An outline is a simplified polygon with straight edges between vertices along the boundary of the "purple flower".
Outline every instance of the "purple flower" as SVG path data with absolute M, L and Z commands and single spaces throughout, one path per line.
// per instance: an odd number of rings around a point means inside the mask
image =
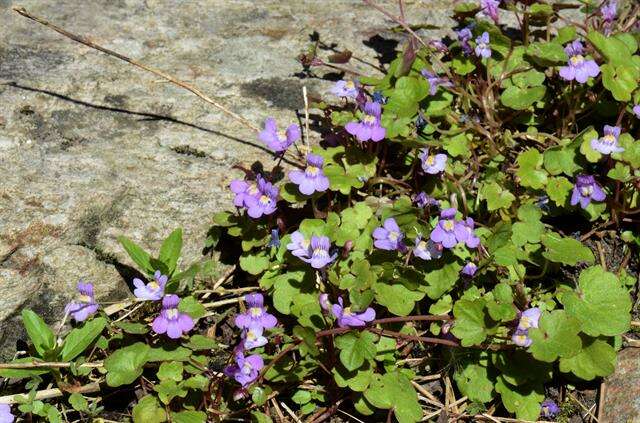
M 617 16 L 617 0 L 611 0 L 600 8 L 600 12 L 602 16 L 604 23 L 605 35 L 609 35 L 611 32 L 611 27 Z
M 589 205 L 592 200 L 599 202 L 604 200 L 606 196 L 600 186 L 591 175 L 578 175 L 573 190 L 572 196 L 570 201 L 571 205 L 576 205 L 580 202 L 580 206 L 584 209 Z
M 499 23 L 499 12 L 498 8 L 500 4 L 500 0 L 480 0 L 481 12 L 490 18 L 497 24 Z
M 468 234 L 465 241 L 467 248 L 477 248 L 480 243 L 480 238 L 476 234 L 474 228 L 475 224 L 473 219 L 469 216 L 462 224 L 466 230 Z
M 560 77 L 567 81 L 575 80 L 579 83 L 586 83 L 589 77 L 595 77 L 601 72 L 597 64 L 594 60 L 587 60 L 583 57 L 584 49 L 582 43 L 578 40 L 576 40 L 566 46 L 564 50 L 568 58 L 568 66 L 562 67 L 560 68 L 559 73 Z
M 512 341 L 517 345 L 523 347 L 528 347 L 532 344 L 532 340 L 528 337 L 528 332 L 526 331 L 522 331 L 516 330 L 512 336 Z
M 248 197 L 245 199 L 248 215 L 253 218 L 259 218 L 264 215 L 269 215 L 275 212 L 277 208 L 277 200 L 279 193 L 279 188 L 273 185 L 260 176 L 257 177 L 257 185 L 258 193 L 254 196 Z
M 15 418 L 13 414 L 11 412 L 11 406 L 8 404 L 1 403 L 0 406 L 0 423 L 13 423 Z
M 279 248 L 281 243 L 280 240 L 279 234 L 279 230 L 277 228 L 271 230 L 271 235 L 270 240 L 268 244 L 269 247 L 272 247 Z
M 65 308 L 65 313 L 69 315 L 78 322 L 84 321 L 90 316 L 97 312 L 99 306 L 95 301 L 93 284 L 79 281 L 77 285 L 78 294 L 75 299 L 70 302 Z
M 323 165 L 323 159 L 321 156 L 310 153 L 306 155 L 307 166 L 304 171 L 298 170 L 293 170 L 289 172 L 289 178 L 294 184 L 298 185 L 301 193 L 309 196 L 315 192 L 321 192 L 326 191 L 329 187 L 329 180 L 324 174 L 322 169 Z
M 264 366 L 264 362 L 261 356 L 256 354 L 245 357 L 242 352 L 237 352 L 235 358 L 235 363 L 224 368 L 225 375 L 233 378 L 244 387 L 247 386 L 257 379 L 260 371 Z
M 520 317 L 517 328 L 517 331 L 527 331 L 531 328 L 538 328 L 538 325 L 541 313 L 540 309 L 538 307 L 534 307 L 526 310 L 520 313 Z
M 447 160 L 447 155 L 443 154 L 429 155 L 429 151 L 428 148 L 423 148 L 418 156 L 421 161 L 423 171 L 429 174 L 437 174 L 444 171 Z
M 258 188 L 257 182 L 253 181 L 249 181 L 237 179 L 230 182 L 230 187 L 231 191 L 235 193 L 234 204 L 237 207 L 248 207 L 248 202 L 246 201 L 250 198 L 256 198 L 259 193 Z
M 372 99 L 374 102 L 383 105 L 381 104 L 386 104 L 387 100 L 387 98 L 383 95 L 381 91 L 374 91 L 374 92 L 372 95 Z
M 543 401 L 541 405 L 541 413 L 542 417 L 547 418 L 553 418 L 559 414 L 560 413 L 560 409 L 556 403 L 552 400 L 550 399 L 546 399 L 548 400 Z
M 259 139 L 265 143 L 268 148 L 277 153 L 286 151 L 288 147 L 301 138 L 301 131 L 298 125 L 292 124 L 283 132 L 278 132 L 276 122 L 274 118 L 267 118 L 265 121 L 265 126 L 259 135 Z
M 432 206 L 439 207 L 440 203 L 439 201 L 432 197 L 431 197 L 424 192 L 420 192 L 412 197 L 412 200 L 418 207 L 423 208 L 428 206 Z
M 441 40 L 433 39 L 429 41 L 428 40 L 428 45 L 435 50 L 441 53 L 446 53 L 448 52 L 448 48 Z
M 426 260 L 436 259 L 442 256 L 442 246 L 433 242 L 431 239 L 424 241 L 420 235 L 415 240 L 415 245 L 413 250 L 413 254 L 421 259 Z
M 475 53 L 477 57 L 487 58 L 491 57 L 490 38 L 488 32 L 483 32 L 483 34 L 476 38 L 476 42 Z
M 263 335 L 264 327 L 257 322 L 252 322 L 248 327 L 243 330 L 242 339 L 243 337 L 243 346 L 245 350 L 248 350 L 266 345 L 268 341 Z
M 359 91 L 359 85 L 357 81 L 349 81 L 341 80 L 336 82 L 335 86 L 331 88 L 331 93 L 339 97 L 344 97 L 351 98 L 355 99 L 358 95 Z
M 456 210 L 455 208 L 449 208 L 441 212 L 440 218 L 435 228 L 430 235 L 431 240 L 437 243 L 441 243 L 444 248 L 452 248 L 459 242 L 466 242 L 469 235 L 468 229 L 464 223 L 455 220 Z
M 440 77 L 436 74 L 431 72 L 424 68 L 421 72 L 422 76 L 426 78 L 429 84 L 430 91 L 430 95 L 435 95 L 439 86 L 446 87 L 452 87 L 453 83 L 445 77 Z
M 351 311 L 349 307 L 344 308 L 342 297 L 338 297 L 338 304 L 332 304 L 332 313 L 336 318 L 339 327 L 361 327 L 374 320 L 376 315 L 375 310 L 369 307 L 363 312 L 358 314 Z
M 323 268 L 335 260 L 337 256 L 337 253 L 330 255 L 329 251 L 331 244 L 329 238 L 325 236 L 314 236 L 311 237 L 309 252 L 310 250 L 311 256 L 300 256 L 301 260 L 311 264 L 312 268 L 319 269 Z
M 624 151 L 624 149 L 618 145 L 618 139 L 621 131 L 621 127 L 605 125 L 604 128 L 604 136 L 600 138 L 596 138 L 592 139 L 590 144 L 592 149 L 601 153 L 601 154 L 608 155 L 612 153 L 619 153 Z
M 387 218 L 384 222 L 382 227 L 378 227 L 373 231 L 374 245 L 377 248 L 385 250 L 398 250 L 402 251 L 406 248 L 403 242 L 404 235 L 401 231 L 394 218 Z
M 329 300 L 329 297 L 327 293 L 321 293 L 319 296 L 319 303 L 322 309 L 323 310 L 328 312 L 331 309 L 332 305 Z
M 168 275 L 162 275 L 159 270 L 154 273 L 154 280 L 145 285 L 145 284 L 140 278 L 134 278 L 133 283 L 135 287 L 134 294 L 138 299 L 157 301 L 161 300 L 164 294 L 164 290 L 168 279 Z
M 243 329 L 248 328 L 253 324 L 257 324 L 266 329 L 274 328 L 277 324 L 277 320 L 276 317 L 266 312 L 266 308 L 264 306 L 264 298 L 262 294 L 256 293 L 246 295 L 244 299 L 248 308 L 246 312 L 241 314 L 238 314 L 235 319 L 235 323 L 237 327 Z
M 640 105 L 636 105 L 633 107 L 633 111 L 636 116 L 636 117 L 640 119 Z
M 360 122 L 350 122 L 345 125 L 345 130 L 350 134 L 356 136 L 357 139 L 362 142 L 370 140 L 374 142 L 380 142 L 386 135 L 386 129 L 380 125 L 381 110 L 381 106 L 379 103 L 371 102 L 366 102 L 364 109 L 364 116 Z
M 194 326 L 194 321 L 188 314 L 182 313 L 177 309 L 181 300 L 177 295 L 169 294 L 164 297 L 162 301 L 162 310 L 152 323 L 152 328 L 155 333 L 160 334 L 166 333 L 169 338 L 176 339 L 180 338 L 182 334 L 190 331 Z
M 296 231 L 291 234 L 291 243 L 287 244 L 287 248 L 294 256 L 299 257 L 309 257 L 312 253 L 310 250 L 310 240 L 305 239 L 304 235 L 300 231 Z
M 467 262 L 465 266 L 461 269 L 461 273 L 466 276 L 473 277 L 477 271 L 478 268 L 476 264 L 472 262 Z
M 473 35 L 469 27 L 466 27 L 460 30 L 456 30 L 457 37 L 463 52 L 467 56 L 471 54 L 473 50 L 469 43 Z

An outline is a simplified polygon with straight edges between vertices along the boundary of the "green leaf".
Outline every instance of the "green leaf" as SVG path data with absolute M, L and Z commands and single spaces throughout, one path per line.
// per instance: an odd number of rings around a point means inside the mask
M 549 178 L 547 184 L 546 191 L 549 197 L 556 205 L 560 207 L 564 206 L 567 202 L 570 193 L 574 185 L 566 178 L 561 176 L 559 177 L 555 177 Z
M 69 404 L 73 407 L 74 410 L 82 412 L 88 411 L 88 403 L 86 399 L 80 394 L 78 393 L 74 393 L 69 396 L 68 400 Z
M 183 364 L 180 362 L 163 362 L 160 367 L 157 373 L 158 379 L 162 381 L 165 380 L 172 380 L 176 382 L 182 381 L 183 377 Z
M 513 350 L 506 350 L 497 352 L 491 355 L 492 361 L 496 368 L 501 372 L 501 376 L 507 382 L 512 385 L 518 386 L 534 382 L 545 382 L 551 380 L 553 375 L 553 363 L 548 363 L 536 360 L 529 353 L 522 349 L 517 349 Z
M 494 386 L 494 378 L 490 377 L 487 367 L 470 362 L 466 362 L 456 369 L 454 375 L 454 379 L 458 388 L 462 394 L 468 397 L 471 401 L 483 403 L 487 403 L 493 400 Z
M 602 76 L 602 80 L 604 87 L 608 89 L 616 100 L 622 102 L 627 102 L 631 100 L 631 96 L 633 92 L 638 86 L 638 80 L 640 73 L 637 68 L 632 65 L 623 64 L 616 66 L 609 64 L 605 64 L 601 66 Z
M 607 376 L 615 371 L 616 355 L 616 351 L 610 344 L 603 340 L 590 338 L 590 340 L 585 337 L 584 346 L 580 352 L 573 356 L 561 359 L 559 367 L 561 371 L 566 373 L 570 372 L 584 380 L 591 380 L 597 377 Z
M 113 325 L 121 329 L 126 333 L 135 334 L 146 334 L 149 330 L 149 326 L 141 323 L 135 323 L 123 321 L 115 322 Z
M 539 221 L 528 221 L 526 222 L 518 222 L 513 225 L 512 229 L 513 233 L 512 238 L 513 243 L 517 246 L 523 246 L 528 243 L 539 243 L 541 236 L 544 232 L 544 225 Z
M 182 229 L 178 228 L 171 233 L 163 242 L 159 252 L 159 260 L 164 263 L 167 267 L 169 275 L 173 274 L 176 268 L 177 262 L 180 256 L 183 244 L 182 235 Z
M 150 275 L 154 273 L 156 269 L 152 266 L 151 261 L 150 255 L 146 251 L 129 239 L 123 236 L 118 236 L 118 240 L 130 257 L 139 267 L 142 270 L 146 273 Z
M 451 157 L 456 157 L 469 158 L 471 155 L 471 151 L 469 147 L 470 140 L 465 132 L 451 137 L 443 138 L 441 139 L 443 147 Z
M 33 343 L 34 347 L 41 357 L 44 357 L 46 353 L 53 350 L 56 346 L 54 333 L 39 315 L 29 309 L 24 309 L 21 314 L 22 315 L 23 323 L 29 337 Z
M 65 338 L 60 355 L 61 361 L 71 361 L 79 355 L 100 336 L 107 323 L 106 319 L 102 317 L 97 317 L 88 321 L 81 326 L 72 330 Z
M 450 263 L 445 264 L 439 269 L 430 272 L 425 275 L 425 281 L 427 285 L 424 289 L 429 297 L 434 300 L 438 299 L 447 292 L 452 289 L 460 277 L 459 273 L 462 267 L 458 262 L 455 261 Z
M 340 351 L 339 357 L 341 362 L 349 372 L 360 368 L 366 360 L 371 360 L 375 358 L 376 354 L 376 349 L 375 342 L 376 336 L 370 332 L 364 331 L 358 334 L 353 332 L 340 336 L 335 339 L 335 345 Z
M 134 406 L 132 411 L 134 423 L 159 423 L 166 422 L 167 418 L 165 410 L 160 405 L 156 397 L 152 395 L 147 395 L 138 401 L 138 403 Z
M 450 330 L 455 336 L 461 340 L 461 344 L 466 347 L 482 343 L 487 338 L 487 321 L 488 317 L 485 313 L 485 302 L 482 298 L 475 300 L 458 300 L 453 307 L 453 311 L 455 319 L 454 327 Z
M 536 63 L 542 66 L 552 66 L 566 63 L 567 57 L 561 44 L 556 41 L 552 42 L 535 42 L 530 44 L 526 49 L 526 55 Z
M 183 398 L 188 394 L 188 390 L 172 380 L 164 380 L 154 386 L 154 390 L 157 392 L 160 399 L 164 404 L 169 404 L 173 399 L 177 397 Z
M 538 86 L 526 88 L 522 88 L 515 86 L 511 86 L 503 91 L 500 97 L 502 104 L 507 107 L 517 110 L 524 110 L 529 108 L 536 102 L 542 100 L 546 93 L 546 86 Z
M 624 65 L 630 63 L 633 52 L 625 42 L 615 37 L 608 37 L 597 31 L 593 30 L 588 33 L 587 38 L 590 43 L 606 58 L 608 62 L 615 66 Z
M 529 350 L 536 359 L 545 362 L 553 362 L 559 357 L 568 357 L 577 353 L 582 346 L 580 338 L 578 335 L 580 328 L 579 322 L 563 310 L 554 310 L 553 312 L 542 314 L 539 321 L 539 327 L 529 329 L 529 337 L 533 340 Z
M 207 416 L 205 412 L 192 410 L 185 410 L 177 413 L 171 412 L 171 419 L 173 423 L 205 423 L 207 420 Z
M 265 249 L 254 254 L 247 253 L 243 253 L 239 260 L 240 267 L 247 272 L 253 275 L 258 275 L 268 269 L 270 264 L 268 253 Z
M 107 372 L 106 381 L 109 386 L 114 387 L 131 384 L 142 374 L 144 365 L 147 361 L 147 359 L 150 349 L 149 345 L 138 342 L 115 351 L 108 357 L 104 360 L 104 367 Z
M 542 243 L 547 249 L 542 253 L 544 257 L 551 261 L 574 266 L 582 262 L 589 264 L 593 263 L 595 259 L 591 250 L 585 246 L 578 240 L 567 237 L 563 237 L 554 232 L 549 232 L 541 237 Z
M 577 153 L 580 143 L 578 142 L 573 142 L 563 146 L 556 146 L 545 150 L 543 160 L 545 169 L 552 175 L 559 175 L 562 173 L 571 176 L 581 168 L 576 162 Z
M 631 177 L 631 171 L 629 166 L 616 161 L 615 167 L 609 170 L 607 174 L 609 178 L 622 182 L 628 181 Z
M 467 57 L 455 57 L 451 63 L 453 69 L 456 74 L 464 76 L 474 71 L 476 68 L 475 64 Z
M 429 91 L 428 84 L 424 78 L 418 78 L 407 76 L 403 76 L 397 80 L 394 89 L 388 99 L 387 103 L 384 108 L 386 113 L 388 111 L 395 113 L 398 117 L 412 117 L 417 113 L 420 101 L 426 97 Z
M 374 370 L 373 367 L 369 361 L 365 361 L 364 365 L 353 371 L 349 371 L 343 365 L 338 364 L 331 370 L 337 385 L 342 388 L 347 387 L 356 392 L 364 392 L 370 384 L 374 374 Z
M 255 410 L 251 412 L 251 422 L 254 423 L 271 423 L 273 422 L 271 418 L 267 415 L 261 412 Z
M 377 408 L 388 409 L 392 408 L 395 416 L 399 423 L 411 423 L 418 422 L 422 417 L 422 409 L 418 402 L 417 395 L 409 379 L 403 374 L 398 371 L 386 373 L 382 376 L 378 374 L 374 375 L 372 382 L 364 394 L 367 401 Z
M 480 190 L 480 198 L 486 200 L 488 212 L 500 209 L 508 209 L 516 198 L 511 192 L 492 181 L 484 184 Z
M 196 298 L 192 296 L 188 296 L 181 299 L 177 309 L 181 312 L 188 314 L 192 319 L 196 320 L 202 318 L 206 313 L 206 309 Z
M 193 351 L 187 348 L 173 344 L 163 344 L 155 348 L 150 348 L 147 354 L 146 359 L 147 362 L 176 361 L 186 361 L 192 358 Z
M 424 293 L 412 291 L 408 289 L 402 284 L 397 284 L 389 285 L 385 283 L 376 283 L 373 288 L 375 292 L 377 302 L 381 305 L 385 306 L 391 313 L 400 316 L 406 316 L 411 313 L 415 306 L 415 302 L 420 300 L 424 297 Z
M 518 419 L 533 421 L 537 420 L 541 409 L 540 404 L 544 399 L 544 390 L 542 385 L 537 383 L 520 386 L 514 386 L 508 383 L 503 378 L 498 377 L 495 387 L 496 391 L 500 393 L 503 404 L 508 411 L 515 414 Z
M 520 180 L 520 185 L 537 189 L 543 188 L 547 181 L 547 175 L 545 171 L 540 169 L 543 163 L 543 158 L 539 151 L 533 149 L 529 149 L 524 152 L 519 154 L 516 160 L 519 166 L 519 168 L 516 173 Z
M 622 285 L 615 274 L 606 271 L 600 266 L 593 266 L 582 271 L 579 278 L 577 292 L 568 292 L 562 296 L 562 301 L 568 314 L 576 318 L 580 323 L 582 331 L 589 335 L 594 336 L 604 335 L 611 336 L 622 334 L 629 329 L 631 317 L 630 313 L 631 307 L 631 300 L 627 291 Z
M 188 348 L 194 351 L 207 350 L 211 350 L 218 349 L 219 347 L 218 343 L 213 339 L 199 334 L 195 334 L 190 337 L 188 343 L 183 344 Z

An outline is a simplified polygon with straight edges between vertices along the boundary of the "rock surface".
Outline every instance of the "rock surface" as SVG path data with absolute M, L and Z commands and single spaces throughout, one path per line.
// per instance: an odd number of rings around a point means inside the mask
M 309 46 L 310 34 L 317 30 L 323 42 L 353 51 L 359 58 L 376 64 L 393 53 L 399 34 L 386 32 L 394 23 L 358 0 L 288 1 L 221 0 L 170 2 L 158 0 L 20 1 L 0 0 L 0 134 L 0 316 L 0 360 L 12 356 L 22 332 L 18 311 L 26 305 L 45 315 L 49 323 L 59 319 L 78 279 L 95 282 L 99 299 L 127 297 L 127 266 L 132 264 L 117 242 L 117 236 L 124 234 L 148 249 L 157 250 L 163 237 L 179 225 L 185 229 L 184 264 L 199 259 L 212 213 L 231 206 L 226 184 L 240 173 L 230 170 L 234 164 L 249 164 L 268 157 L 253 132 L 187 92 L 116 59 L 80 45 L 11 11 L 17 5 L 74 33 L 88 36 L 95 42 L 170 73 L 196 86 L 258 126 L 270 114 L 283 124 L 296 121 L 296 110 L 302 107 L 301 86 L 306 85 L 312 93 L 324 94 L 331 82 L 315 77 L 303 78 L 296 57 Z M 449 1 L 407 1 L 407 14 L 412 22 L 442 22 L 450 5 Z M 350 64 L 369 74 L 376 70 L 358 61 Z M 378 2 L 395 13 L 396 2 Z
M 616 369 L 614 374 L 608 377 L 605 382 L 606 386 L 602 423 L 618 423 L 637 422 L 640 418 L 640 349 L 636 348 L 626 348 L 618 354 Z

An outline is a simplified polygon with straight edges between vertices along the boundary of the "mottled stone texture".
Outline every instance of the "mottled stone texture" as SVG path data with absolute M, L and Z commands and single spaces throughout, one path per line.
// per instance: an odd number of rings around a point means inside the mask
M 226 184 L 240 173 L 230 170 L 234 164 L 250 165 L 258 159 L 270 160 L 252 132 L 193 95 L 123 62 L 73 42 L 44 27 L 17 15 L 11 8 L 17 6 L 105 46 L 166 71 L 193 84 L 258 125 L 270 114 L 283 123 L 296 121 L 296 109 L 302 107 L 301 86 L 306 85 L 312 94 L 325 94 L 331 82 L 315 77 L 304 78 L 295 57 L 309 46 L 310 35 L 316 30 L 325 44 L 350 49 L 362 60 L 376 64 L 393 56 L 399 34 L 388 32 L 393 23 L 357 0 L 288 1 L 222 0 L 197 1 L 137 0 L 30 0 L 20 1 L 0 0 L 0 223 L 0 359 L 11 355 L 22 332 L 17 315 L 25 305 L 43 313 L 50 323 L 58 319 L 79 277 L 95 283 L 99 299 L 127 297 L 132 263 L 117 243 L 117 236 L 125 234 L 148 249 L 156 249 L 171 230 L 181 225 L 185 232 L 185 264 L 199 259 L 212 213 L 231 206 Z M 450 1 L 406 1 L 411 22 L 444 22 Z M 367 73 L 376 73 L 374 69 L 356 60 L 352 65 Z M 395 12 L 396 2 L 378 2 Z
M 603 408 L 604 412 L 601 423 L 634 423 L 640 421 L 640 349 L 636 348 L 628 348 L 619 352 L 615 373 L 606 379 L 605 399 Z

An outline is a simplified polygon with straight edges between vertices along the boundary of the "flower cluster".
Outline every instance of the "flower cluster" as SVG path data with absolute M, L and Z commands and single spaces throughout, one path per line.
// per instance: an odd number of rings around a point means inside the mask
M 245 355 L 247 351 L 267 345 L 268 341 L 264 335 L 264 330 L 274 328 L 278 323 L 276 317 L 268 313 L 264 304 L 264 298 L 262 294 L 247 294 L 244 299 L 247 306 L 246 312 L 237 315 L 235 319 L 235 326 L 242 330 L 240 343 L 234 350 L 234 363 L 233 363 L 224 368 L 224 373 L 235 380 L 244 388 L 246 387 L 257 379 L 261 370 L 265 366 L 262 357 L 258 354 Z
M 164 296 L 162 299 L 162 308 L 158 316 L 153 320 L 152 327 L 153 331 L 158 334 L 165 334 L 172 339 L 178 339 L 185 333 L 187 333 L 193 329 L 194 325 L 194 321 L 188 314 L 180 312 L 178 308 L 181 300 L 177 295 L 170 294 Z
M 77 288 L 78 294 L 75 299 L 68 303 L 65 309 L 65 313 L 70 316 L 78 322 L 84 321 L 90 316 L 96 313 L 99 307 L 99 306 L 95 300 L 93 283 L 85 283 L 78 281 Z
M 310 153 L 306 155 L 307 166 L 304 171 L 298 170 L 289 171 L 289 179 L 298 186 L 301 193 L 307 195 L 311 195 L 315 192 L 321 192 L 326 191 L 329 187 L 329 181 L 323 172 L 323 167 L 324 161 L 322 157 L 315 154 Z
M 448 79 L 444 77 L 441 77 L 434 73 L 426 69 L 422 69 L 421 73 L 427 80 L 429 84 L 429 91 L 431 96 L 435 95 L 439 87 L 452 87 L 453 83 Z
M 539 308 L 536 307 L 530 308 L 520 313 L 520 317 L 516 328 L 512 336 L 512 341 L 517 345 L 523 347 L 528 347 L 532 344 L 532 340 L 528 335 L 528 330 L 531 328 L 537 328 L 541 312 Z
M 296 231 L 291 234 L 291 242 L 287 245 L 287 249 L 295 256 L 308 263 L 315 269 L 322 269 L 334 261 L 337 257 L 337 253 L 331 254 L 330 250 L 331 246 L 331 242 L 329 238 L 325 236 L 312 236 L 308 241 L 301 232 Z
M 299 126 L 295 124 L 291 124 L 285 131 L 278 131 L 276 122 L 274 118 L 266 118 L 264 128 L 259 135 L 259 139 L 265 143 L 267 147 L 275 153 L 283 153 L 294 143 L 301 138 L 301 131 Z
M 381 124 L 381 116 L 382 112 L 381 105 L 376 102 L 366 102 L 363 109 L 364 116 L 362 118 L 359 122 L 350 122 L 345 125 L 345 130 L 350 134 L 354 136 L 361 142 L 369 141 L 378 142 L 385 138 L 386 134 L 386 129 Z
M 559 73 L 560 77 L 568 81 L 574 80 L 581 84 L 586 83 L 589 78 L 599 76 L 600 70 L 597 64 L 594 60 L 588 60 L 584 58 L 584 48 L 582 44 L 579 40 L 576 40 L 565 47 L 565 52 L 568 58 L 568 65 L 560 68 Z
M 234 205 L 239 208 L 245 208 L 249 216 L 255 219 L 259 218 L 263 216 L 272 214 L 276 211 L 279 194 L 279 188 L 275 186 L 258 174 L 256 181 L 238 180 L 231 181 L 230 188 L 235 195 L 234 201 Z
M 321 294 L 319 298 L 319 302 L 323 310 L 328 311 L 334 316 L 339 327 L 343 328 L 352 327 L 362 327 L 375 320 L 376 314 L 373 308 L 369 307 L 361 313 L 353 312 L 350 307 L 345 307 L 342 297 L 338 297 L 338 304 L 332 304 L 329 302 L 327 294 Z
M 473 219 L 469 217 L 464 221 L 456 220 L 455 217 L 457 212 L 455 208 L 449 208 L 442 211 L 436 227 L 431 233 L 431 240 L 442 245 L 445 248 L 452 248 L 459 243 L 465 243 L 468 248 L 477 248 L 480 243 L 480 239 L 475 233 L 474 228 L 475 224 Z

